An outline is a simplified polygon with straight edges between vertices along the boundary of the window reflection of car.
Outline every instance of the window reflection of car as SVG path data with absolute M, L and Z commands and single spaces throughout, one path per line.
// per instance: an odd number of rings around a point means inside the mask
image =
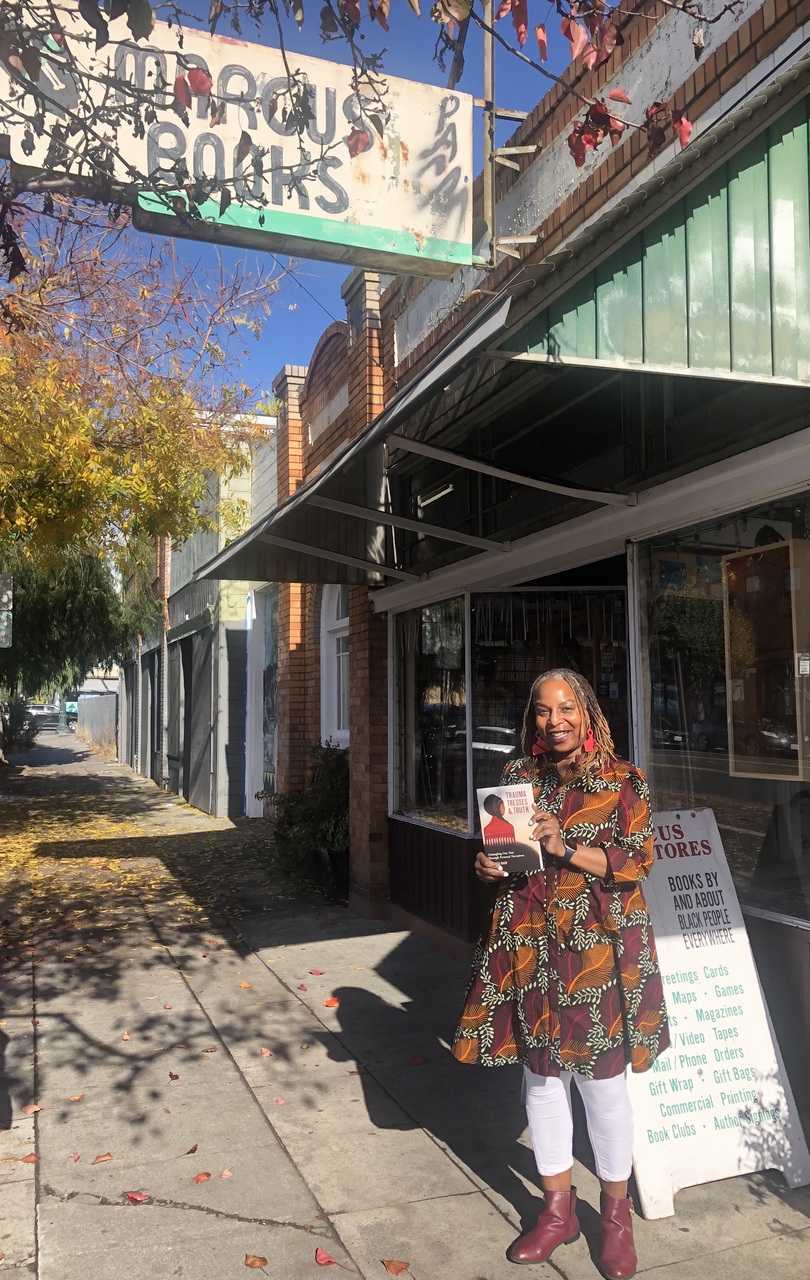
M 651 746 L 661 748 L 684 748 L 687 744 L 687 734 L 673 721 L 667 717 L 660 715 L 653 719 L 651 726 Z
M 700 720 L 694 722 L 691 729 L 691 736 L 692 742 L 696 749 L 702 751 L 719 750 L 728 751 L 728 729 L 725 709 L 721 711 L 714 711 Z
M 780 721 L 764 716 L 759 722 L 758 728 L 764 750 L 778 755 L 789 755 L 798 751 L 797 734 L 794 727 L 789 726 Z
M 738 754 L 753 757 L 769 754 L 790 755 L 798 750 L 796 729 L 770 717 L 761 717 L 757 722 L 743 722 L 735 721 L 733 726 L 735 750 Z M 693 723 L 691 735 L 694 746 L 701 751 L 728 750 L 728 728 L 725 710 L 710 713 L 708 717 Z
M 495 726 L 479 726 L 473 730 L 472 748 L 474 753 L 481 752 L 491 755 L 507 757 L 516 754 L 518 748 L 516 731 Z M 466 744 L 466 729 L 456 729 L 454 737 L 454 745 L 463 748 Z

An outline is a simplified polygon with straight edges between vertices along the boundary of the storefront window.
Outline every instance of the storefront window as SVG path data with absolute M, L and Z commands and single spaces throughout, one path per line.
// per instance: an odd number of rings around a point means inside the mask
M 461 831 L 467 831 L 466 722 L 466 700 L 463 598 L 454 598 L 397 617 L 401 691 L 400 808 L 406 814 Z
M 641 557 L 650 695 L 648 770 L 656 808 L 707 807 L 714 811 L 742 902 L 778 915 L 810 919 L 810 564 L 810 500 L 802 495 L 663 538 L 645 546 Z
M 519 754 L 521 724 L 530 688 L 537 675 L 547 668 L 564 667 L 579 671 L 592 683 L 611 727 L 619 754 L 628 755 L 628 715 L 625 593 L 620 591 L 538 590 L 471 596 L 472 689 L 473 693 L 473 784 L 476 788 L 496 783 L 507 760 Z
M 521 724 L 530 687 L 541 670 L 567 666 L 584 674 L 593 684 L 612 730 L 619 754 L 628 754 L 629 718 L 627 681 L 626 598 L 623 590 L 561 589 L 472 594 L 469 599 L 469 643 L 472 681 L 472 733 L 468 751 L 465 669 L 465 600 L 459 597 L 397 617 L 399 662 L 400 812 L 464 832 L 469 830 L 467 775 L 469 754 L 474 789 L 499 782 L 506 761 L 519 755 Z M 477 812 L 473 804 L 472 822 L 477 825 Z

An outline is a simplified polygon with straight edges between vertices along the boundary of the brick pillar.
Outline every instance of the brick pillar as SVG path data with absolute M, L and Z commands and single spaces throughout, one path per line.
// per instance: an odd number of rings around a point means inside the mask
M 388 768 L 387 617 L 372 612 L 366 586 L 352 586 L 349 593 L 350 783 L 350 907 L 361 915 L 384 916 L 388 887 L 388 834 L 387 830 Z M 348 369 L 351 436 L 359 434 L 383 408 L 383 372 L 380 360 L 380 281 L 378 273 L 359 270 L 353 271 L 342 288 L 350 334 Z
M 279 588 L 279 714 L 277 758 L 277 787 L 279 791 L 298 793 L 304 787 L 308 774 L 307 748 L 311 737 L 304 712 L 306 698 L 305 639 L 304 631 L 306 587 L 301 584 L 280 583 Z M 300 396 L 307 368 L 287 365 L 273 382 L 274 393 L 283 404 L 276 436 L 279 502 L 294 493 L 303 479 L 304 438 L 300 409 Z
M 372 611 L 366 586 L 352 586 L 349 593 L 350 793 L 350 882 L 349 907 L 360 915 L 384 916 L 388 889 L 388 833 L 387 829 L 388 773 L 387 632 L 387 616 Z

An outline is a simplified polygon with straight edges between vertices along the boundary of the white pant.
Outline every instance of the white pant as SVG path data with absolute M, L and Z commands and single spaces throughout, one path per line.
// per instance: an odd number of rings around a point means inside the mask
M 524 1092 L 529 1126 L 538 1170 L 541 1176 L 551 1176 L 568 1171 L 573 1165 L 573 1121 L 570 1095 L 572 1078 L 575 1078 L 586 1112 L 588 1131 L 594 1155 L 597 1175 L 602 1181 L 623 1182 L 629 1177 L 632 1165 L 633 1117 L 625 1075 L 595 1080 L 563 1071 L 560 1077 L 545 1077 L 533 1073 L 524 1066 Z

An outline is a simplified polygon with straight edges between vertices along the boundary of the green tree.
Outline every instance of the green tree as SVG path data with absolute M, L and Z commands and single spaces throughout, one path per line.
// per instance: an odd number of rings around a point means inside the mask
M 31 695 L 47 687 L 72 688 L 79 685 L 92 667 L 111 665 L 125 658 L 136 635 L 148 629 L 158 605 L 145 590 L 123 599 L 108 563 L 97 553 L 68 546 L 45 569 L 19 552 L 0 555 L 0 569 L 13 574 L 14 586 L 12 647 L 0 650 L 0 685 L 10 693 Z

